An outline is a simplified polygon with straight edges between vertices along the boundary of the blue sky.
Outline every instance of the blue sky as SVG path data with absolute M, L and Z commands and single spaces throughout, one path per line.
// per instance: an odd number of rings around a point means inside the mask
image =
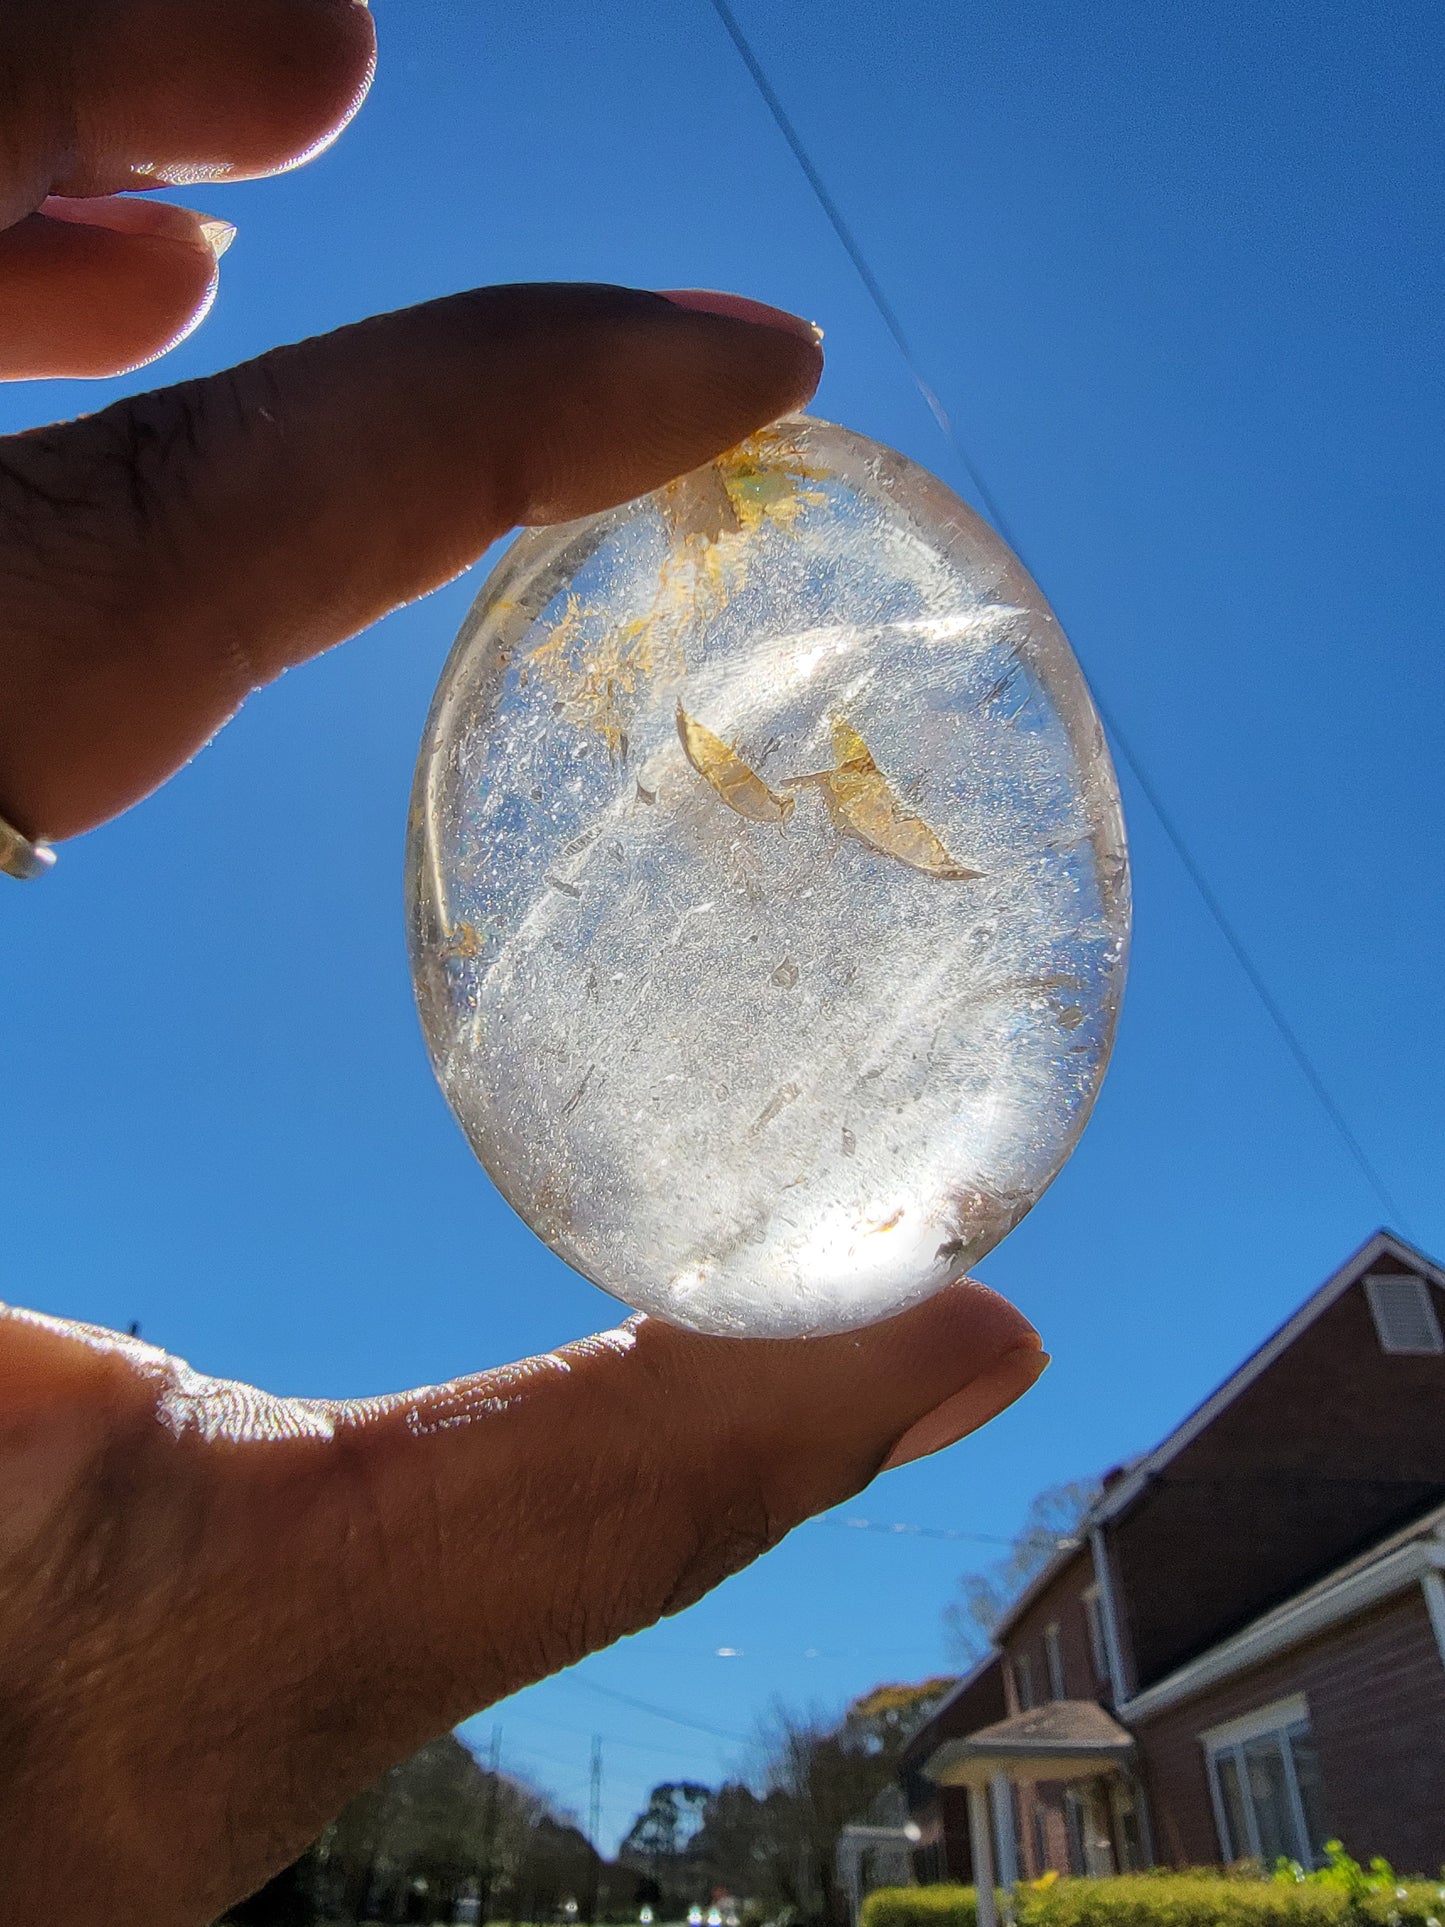
M 1445 1251 L 1441 1172 L 1442 670 L 1442 13 L 1430 4 L 1077 5 L 735 0 L 736 7 L 1084 661 L 1424 1246 Z M 406 792 L 431 689 L 480 572 L 272 689 L 157 800 L 70 848 L 45 884 L 1 897 L 0 1293 L 46 1310 L 143 1330 L 203 1368 L 295 1392 L 357 1395 L 440 1378 L 560 1342 L 612 1320 L 615 1307 L 544 1252 L 495 1197 L 434 1090 L 411 1005 L 399 897 Z M 1384 1213 L 1332 1135 L 1126 774 L 1138 906 L 1134 965 L 1114 1067 L 1084 1145 L 1040 1207 L 981 1270 L 1038 1321 L 1056 1364 L 1023 1406 L 952 1454 L 897 1472 L 681 1617 L 498 1709 L 504 1759 L 585 1812 L 590 1735 L 604 1734 L 604 1831 L 618 1834 L 655 1778 L 711 1776 L 743 1762 L 774 1698 L 830 1710 L 880 1678 L 918 1677 L 946 1663 L 940 1616 L 958 1574 L 993 1548 L 848 1529 L 848 1516 L 1004 1534 L 1039 1488 L 1152 1443 L 1379 1223 Z M 239 225 L 210 321 L 164 368 L 177 379 L 371 312 L 481 281 L 560 278 L 736 288 L 819 320 L 830 358 L 816 411 L 889 441 L 962 487 L 964 479 L 705 0 L 502 10 L 449 0 L 376 0 L 382 66 L 366 110 L 334 150 L 288 179 L 188 196 Z M 0 390 L 0 429 L 77 413 L 158 376 Z M 651 1701 L 695 1725 L 661 1719 L 607 1695 Z

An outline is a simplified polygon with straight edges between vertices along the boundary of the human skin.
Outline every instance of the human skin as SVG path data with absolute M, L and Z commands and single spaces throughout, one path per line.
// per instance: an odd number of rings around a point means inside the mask
M 176 1927 L 208 1921 L 287 1862 L 361 1786 L 455 1720 L 694 1600 L 814 1512 L 841 1502 L 884 1468 L 951 1444 L 1021 1396 L 1047 1363 L 1034 1330 L 995 1293 L 963 1280 L 917 1309 L 860 1333 L 807 1342 L 704 1339 L 643 1318 L 545 1357 L 374 1402 L 289 1401 L 199 1375 L 139 1341 L 17 1310 L 0 1311 L 0 1815 L 6 1916 Z M 141 800 L 202 745 L 254 689 L 457 573 L 511 525 L 562 520 L 628 499 L 698 465 L 812 395 L 822 362 L 809 329 L 743 301 L 683 305 L 634 289 L 536 286 L 460 294 L 288 348 L 214 378 L 128 400 L 84 420 L 0 441 L 0 811 L 29 835 L 68 838 Z M 10 0 L 0 12 L 0 375 L 109 374 L 159 354 L 203 316 L 217 281 L 217 232 L 204 215 L 120 195 L 169 179 L 240 179 L 283 169 L 333 137 L 363 100 L 375 56 L 371 17 L 350 0 Z

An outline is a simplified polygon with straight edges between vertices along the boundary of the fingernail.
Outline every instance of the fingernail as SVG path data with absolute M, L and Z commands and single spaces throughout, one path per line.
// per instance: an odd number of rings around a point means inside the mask
M 712 314 L 779 329 L 801 337 L 815 345 L 823 339 L 823 330 L 816 325 L 790 312 L 731 293 L 703 289 L 661 290 L 662 297 L 674 305 L 691 311 Z
M 217 218 L 207 218 L 200 221 L 200 231 L 214 257 L 218 260 L 227 250 L 235 238 L 237 230 L 234 224 Z
M 44 200 L 37 212 L 49 220 L 130 235 L 177 240 L 194 246 L 197 230 L 215 258 L 219 259 L 236 235 L 235 225 L 219 218 L 201 216 L 191 210 L 166 202 L 127 196 L 85 197 L 51 197 Z
M 942 1450 L 985 1425 L 1017 1401 L 1036 1382 L 1050 1362 L 1050 1355 L 1033 1346 L 1023 1346 L 1006 1353 L 993 1367 L 920 1419 L 898 1441 L 880 1469 L 893 1469 Z

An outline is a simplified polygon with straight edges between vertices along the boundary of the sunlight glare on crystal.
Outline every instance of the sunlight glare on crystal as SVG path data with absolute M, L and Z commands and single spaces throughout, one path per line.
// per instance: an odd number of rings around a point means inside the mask
M 895 452 L 830 424 L 797 418 L 762 433 L 697 475 L 579 523 L 523 533 L 484 584 L 442 676 L 418 762 L 408 846 L 409 939 L 421 1021 L 438 1079 L 474 1149 L 505 1197 L 561 1258 L 629 1305 L 703 1332 L 779 1336 L 847 1330 L 918 1302 L 987 1253 L 1035 1202 L 1070 1153 L 1093 1105 L 1112 1045 L 1129 939 L 1129 876 L 1117 787 L 1096 712 L 1056 619 L 1015 556 L 946 486 Z

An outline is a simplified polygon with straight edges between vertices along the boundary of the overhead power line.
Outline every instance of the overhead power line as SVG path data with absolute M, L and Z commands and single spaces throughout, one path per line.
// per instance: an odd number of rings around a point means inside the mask
M 889 1522 L 858 1518 L 850 1518 L 833 1522 L 842 1528 L 896 1536 L 920 1537 L 938 1540 L 957 1541 L 1013 1547 L 1018 1544 L 1018 1535 L 1006 1536 L 899 1522 Z M 1078 1544 L 1078 1539 L 1071 1535 L 1024 1534 L 1032 1543 L 1051 1546 L 1056 1550 L 1069 1549 Z
M 938 426 L 953 447 L 991 519 L 1001 527 L 1000 515 L 986 484 L 959 441 L 947 411 L 925 375 L 907 332 L 842 212 L 726 0 L 710 0 L 715 11 L 873 303 Z
M 592 1692 L 681 1726 L 705 1733 L 717 1738 L 741 1744 L 750 1744 L 747 1736 L 713 1726 L 616 1690 L 604 1687 L 583 1677 L 575 1682 Z
M 577 1738 L 587 1739 L 598 1737 L 607 1745 L 618 1746 L 655 1755 L 661 1753 L 677 1758 L 696 1758 L 696 1748 L 683 1749 L 680 1745 L 668 1746 L 649 1741 L 641 1741 L 606 1732 L 594 1736 L 592 1729 L 567 1724 L 517 1707 L 509 1707 L 509 1717 L 522 1719 Z
M 900 354 L 925 403 L 969 479 L 990 521 L 1028 568 L 1022 548 L 930 381 L 894 306 L 727 0 L 709 1 Z M 1095 690 L 1095 700 L 1104 724 L 1211 918 L 1324 1115 L 1393 1226 L 1411 1236 L 1406 1217 L 1375 1164 L 1356 1135 L 1209 882 L 1115 714 Z

